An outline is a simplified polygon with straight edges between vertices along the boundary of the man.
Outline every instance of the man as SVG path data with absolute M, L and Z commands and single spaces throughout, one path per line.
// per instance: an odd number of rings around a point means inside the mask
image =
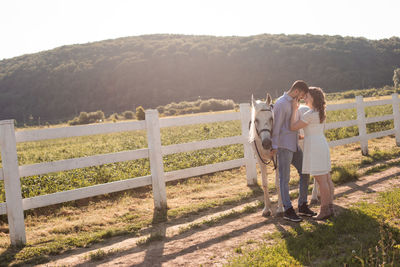
M 292 206 L 289 194 L 290 166 L 292 163 L 300 175 L 299 188 L 298 210 L 300 215 L 309 216 L 314 216 L 317 214 L 308 208 L 307 201 L 308 188 L 310 175 L 306 174 L 302 174 L 302 164 L 303 156 L 302 151 L 298 145 L 298 131 L 290 131 L 290 119 L 292 111 L 291 101 L 295 99 L 299 100 L 304 98 L 308 91 L 308 85 L 303 81 L 299 80 L 294 82 L 289 91 L 284 93 L 276 102 L 273 109 L 275 122 L 274 120 L 272 135 L 272 153 L 277 153 L 278 163 L 278 168 L 280 183 L 280 189 L 284 210 L 284 219 L 296 222 L 302 221 L 302 219 L 297 215 Z

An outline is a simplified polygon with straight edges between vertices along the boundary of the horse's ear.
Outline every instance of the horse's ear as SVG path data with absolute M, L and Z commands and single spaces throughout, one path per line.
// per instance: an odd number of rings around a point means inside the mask
M 253 108 L 255 106 L 254 97 L 252 93 L 251 98 L 251 104 Z
M 271 105 L 272 101 L 272 99 L 269 93 L 267 93 L 266 102 L 268 105 Z

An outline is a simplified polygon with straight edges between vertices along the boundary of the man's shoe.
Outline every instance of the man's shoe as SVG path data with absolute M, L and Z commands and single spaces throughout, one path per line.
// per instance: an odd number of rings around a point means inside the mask
M 298 216 L 297 215 L 292 207 L 288 209 L 284 212 L 284 214 L 283 218 L 290 221 L 295 222 L 301 222 L 302 220 L 303 219 Z
M 299 215 L 311 217 L 317 215 L 317 213 L 316 213 L 310 209 L 309 208 L 307 204 L 308 203 L 303 203 L 298 209 L 298 213 Z

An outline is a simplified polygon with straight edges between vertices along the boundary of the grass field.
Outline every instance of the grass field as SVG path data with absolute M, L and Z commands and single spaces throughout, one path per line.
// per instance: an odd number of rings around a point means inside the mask
M 5 216 L 0 217 L 0 263 L 21 263 L 46 261 L 48 256 L 78 247 L 84 247 L 116 235 L 140 235 L 146 232 L 147 227 L 154 223 L 152 194 L 150 186 L 138 189 L 71 202 L 49 207 L 26 211 L 26 226 L 28 245 L 21 250 L 9 249 L 8 227 Z M 254 200 L 262 194 L 262 190 L 258 187 L 251 188 L 246 186 L 245 168 L 230 170 L 167 184 L 168 213 L 166 218 L 171 222 L 182 220 L 186 217 L 222 209 L 229 206 Z M 23 165 L 107 153 L 143 148 L 147 147 L 145 131 L 128 132 L 22 143 L 17 145 L 19 165 Z M 149 161 L 144 159 L 132 161 L 22 178 L 21 180 L 23 197 L 30 197 L 145 175 L 149 175 Z M 369 141 L 371 156 L 362 156 L 358 144 L 352 144 L 332 149 L 331 153 L 334 170 L 333 176 L 337 184 L 357 177 L 356 169 L 386 159 L 397 157 L 400 153 L 400 148 L 394 148 L 394 137 L 386 137 Z M 239 135 L 241 131 L 239 121 L 166 128 L 161 131 L 162 145 L 166 145 Z M 176 154 L 164 157 L 165 171 L 169 171 L 230 160 L 243 157 L 242 144 Z M 357 126 L 330 130 L 327 135 L 331 141 L 357 134 Z M 328 122 L 355 119 L 355 110 L 328 112 Z M 379 116 L 391 113 L 391 105 L 366 108 L 367 116 Z M 369 124 L 368 131 L 383 130 L 393 127 L 393 121 Z M 291 184 L 294 188 L 298 182 L 293 170 Z M 0 201 L 4 201 L 4 187 L 0 183 Z M 275 188 L 271 180 L 270 191 L 274 192 Z

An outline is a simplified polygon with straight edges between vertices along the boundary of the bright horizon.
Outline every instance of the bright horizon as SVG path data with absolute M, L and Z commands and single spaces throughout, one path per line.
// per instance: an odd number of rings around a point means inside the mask
M 151 34 L 174 34 L 228 36 L 248 36 L 262 34 L 298 34 L 335 35 L 361 37 L 369 39 L 384 39 L 400 35 L 400 29 L 397 17 L 400 9 L 400 1 L 391 0 L 373 1 L 363 1 L 357 0 L 349 1 L 341 0 L 329 2 L 315 0 L 299 1 L 272 1 L 206 0 L 202 1 L 174 0 L 167 1 L 157 0 L 136 1 L 118 0 L 83 0 L 1 0 L 0 5 L 0 26 L 2 39 L 0 43 L 0 60 L 51 49 L 64 45 L 79 44 L 123 37 Z

